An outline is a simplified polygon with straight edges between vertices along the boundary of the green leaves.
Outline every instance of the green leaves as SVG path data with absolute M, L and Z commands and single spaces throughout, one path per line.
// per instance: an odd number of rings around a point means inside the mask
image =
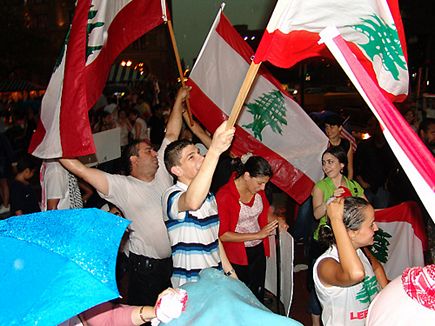
M 362 24 L 352 26 L 355 30 L 366 35 L 369 41 L 364 44 L 360 43 L 358 44 L 364 51 L 369 58 L 373 61 L 375 56 L 379 56 L 382 61 L 382 65 L 386 71 L 390 72 L 392 76 L 395 80 L 399 80 L 399 68 L 407 71 L 407 66 L 401 46 L 397 31 L 394 25 L 390 26 L 384 22 L 381 18 L 376 15 L 371 15 L 369 19 L 362 19 Z
M 388 259 L 388 246 L 390 243 L 387 238 L 391 238 L 391 235 L 388 233 L 379 228 L 375 233 L 374 238 L 374 244 L 370 247 L 370 251 L 377 260 L 383 263 L 386 263 Z
M 376 276 L 371 276 L 373 277 L 366 276 L 363 281 L 363 285 L 361 289 L 357 294 L 356 298 L 359 302 L 364 303 L 369 303 L 372 301 L 372 297 L 378 293 L 379 291 L 379 286 L 377 281 Z
M 89 42 L 89 36 L 90 34 L 94 29 L 103 27 L 106 24 L 103 22 L 95 22 L 91 21 L 96 17 L 98 11 L 90 9 L 88 15 L 88 22 L 89 20 L 87 27 L 87 40 L 86 45 L 87 43 L 86 54 L 86 59 L 92 54 L 96 51 L 98 51 L 102 49 L 103 45 L 90 45 Z M 90 6 L 93 7 L 93 5 Z
M 274 133 L 282 134 L 282 126 L 287 125 L 286 116 L 286 110 L 285 101 L 283 95 L 278 90 L 274 90 L 263 94 L 252 103 L 247 104 L 248 109 L 247 111 L 253 115 L 253 122 L 242 126 L 248 129 L 251 129 L 255 138 L 262 140 L 262 131 L 268 124 Z
M 106 24 L 103 22 L 98 22 L 100 21 L 94 22 L 93 20 L 96 16 L 98 11 L 90 9 L 88 13 L 87 35 L 86 36 L 86 60 L 92 54 L 96 51 L 102 50 L 103 45 L 89 45 L 89 35 L 94 29 L 103 27 Z M 54 71 L 56 70 L 61 63 L 62 59 L 65 54 L 65 50 L 69 40 L 71 29 L 71 25 L 66 36 L 60 53 L 57 59 L 55 64 Z M 93 6 L 91 4 L 91 9 Z

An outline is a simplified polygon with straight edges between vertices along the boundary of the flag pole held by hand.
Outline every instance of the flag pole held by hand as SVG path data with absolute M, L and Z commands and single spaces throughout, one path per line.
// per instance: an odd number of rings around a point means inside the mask
M 229 118 L 227 124 L 227 129 L 232 128 L 235 124 L 237 120 L 241 110 L 244 102 L 248 94 L 254 80 L 256 76 L 261 63 L 256 64 L 252 61 L 249 68 L 247 73 L 234 104 Z
M 181 66 L 181 62 L 175 37 L 173 28 L 171 20 L 168 19 L 167 22 L 168 27 L 172 45 L 174 50 L 175 57 L 180 78 L 180 80 L 182 87 L 185 87 L 184 74 Z M 193 124 L 192 115 L 190 107 L 189 99 L 186 97 L 185 104 L 186 102 L 186 110 L 188 114 L 190 126 L 191 126 L 195 125 Z

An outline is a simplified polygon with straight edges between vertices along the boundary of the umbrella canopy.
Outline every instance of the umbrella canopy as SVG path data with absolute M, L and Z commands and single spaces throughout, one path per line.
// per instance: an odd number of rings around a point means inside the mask
M 56 325 L 85 310 L 98 304 L 119 297 L 115 276 L 115 270 L 117 251 L 122 236 L 129 222 L 119 217 L 97 209 L 78 209 L 53 211 L 12 217 L 0 222 L 0 291 L 2 295 L 0 301 L 0 325 Z

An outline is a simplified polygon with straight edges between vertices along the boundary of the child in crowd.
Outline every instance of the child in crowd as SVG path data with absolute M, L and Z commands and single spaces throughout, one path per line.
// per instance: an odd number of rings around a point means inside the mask
M 20 160 L 17 165 L 17 173 L 14 180 L 11 183 L 11 195 L 10 199 L 11 207 L 11 215 L 19 215 L 32 213 L 41 211 L 38 202 L 38 198 L 32 186 L 29 181 L 33 176 L 35 172 L 36 167 L 34 162 L 30 158 L 26 157 Z

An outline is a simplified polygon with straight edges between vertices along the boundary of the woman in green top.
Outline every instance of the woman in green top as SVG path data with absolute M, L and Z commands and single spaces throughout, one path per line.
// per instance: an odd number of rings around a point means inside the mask
M 347 164 L 347 153 L 340 147 L 331 146 L 322 154 L 322 168 L 325 174 L 325 178 L 316 183 L 312 191 L 313 209 L 313 213 L 316 220 L 320 221 L 314 233 L 310 244 L 309 257 L 310 261 L 309 272 L 312 273 L 312 266 L 316 259 L 323 253 L 326 248 L 322 248 L 318 242 L 318 236 L 319 228 L 327 222 L 326 213 L 326 208 L 328 203 L 336 198 L 352 196 L 357 197 L 361 197 L 367 200 L 365 196 L 362 188 L 356 181 L 349 179 L 343 175 L 343 170 Z M 320 321 L 321 307 L 314 290 L 312 278 L 308 277 L 308 286 L 310 290 L 309 307 L 309 311 L 312 317 L 312 325 L 320 325 Z
M 322 154 L 322 168 L 326 176 L 314 186 L 312 193 L 313 201 L 313 213 L 316 220 L 320 220 L 317 228 L 314 233 L 314 239 L 318 240 L 318 230 L 320 226 L 326 223 L 326 208 L 328 201 L 341 197 L 346 197 L 350 196 L 361 197 L 367 200 L 364 194 L 363 188 L 355 181 L 347 178 L 342 173 L 347 163 L 347 154 L 339 147 L 330 147 Z

